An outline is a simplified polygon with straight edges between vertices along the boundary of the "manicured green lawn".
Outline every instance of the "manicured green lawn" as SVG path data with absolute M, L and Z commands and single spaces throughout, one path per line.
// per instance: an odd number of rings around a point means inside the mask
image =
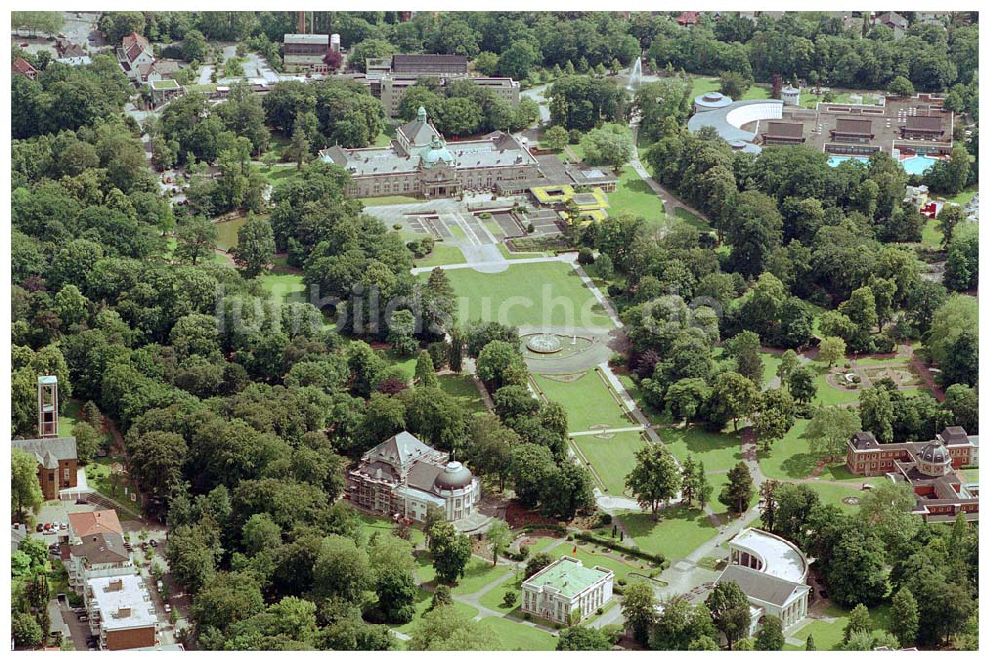
M 680 506 L 675 506 L 661 513 L 659 521 L 654 522 L 649 512 L 624 514 L 620 517 L 628 535 L 644 550 L 656 554 L 661 554 L 672 561 L 683 559 L 703 543 L 714 537 L 717 532 L 706 515 L 699 510 Z
M 693 102 L 695 98 L 705 93 L 719 90 L 719 77 L 702 75 L 691 75 L 693 87 L 690 95 L 689 102 Z M 744 94 L 741 99 L 766 99 L 770 97 L 770 86 L 763 84 L 753 84 Z
M 835 485 L 827 483 L 808 483 L 809 487 L 816 491 L 822 503 L 835 505 L 847 512 L 852 513 L 859 510 L 859 504 L 846 504 L 842 501 L 847 497 L 863 497 L 866 492 L 859 489 L 846 486 Z M 880 481 L 884 480 L 877 477 L 873 481 Z M 870 481 L 858 479 L 860 482 L 865 483 Z
M 373 145 L 376 147 L 385 147 L 389 145 L 393 137 L 383 131 L 376 137 Z
M 521 601 L 521 595 L 520 586 L 522 581 L 519 572 L 506 581 L 502 584 L 497 586 L 480 597 L 479 601 L 482 605 L 502 613 L 518 612 Z M 509 606 L 504 604 L 504 597 L 507 592 L 514 592 L 516 597 L 513 605 Z
M 415 611 L 413 617 L 409 623 L 401 625 L 391 625 L 394 629 L 406 634 L 412 634 L 423 618 L 424 613 L 429 610 L 432 602 L 433 592 L 419 587 L 415 607 Z M 471 606 L 454 600 L 453 604 L 463 618 L 472 619 L 478 615 L 478 610 Z
M 947 201 L 958 204 L 963 206 L 969 203 L 978 192 L 978 186 L 965 190 L 953 196 L 943 197 Z
M 471 413 L 485 413 L 487 410 L 473 378 L 468 375 L 439 375 L 438 380 L 441 387 L 445 392 L 454 397 L 461 403 L 463 407 Z
M 642 392 L 632 376 L 628 374 L 615 373 L 629 394 L 636 402 L 641 411 L 654 426 L 671 426 L 676 423 L 665 415 L 656 411 L 645 402 L 642 398 Z
M 367 544 L 371 535 L 376 533 L 392 535 L 396 524 L 387 518 L 365 514 L 359 514 L 362 525 L 363 543 Z M 417 527 L 411 528 L 410 541 L 415 544 L 423 544 L 423 534 Z
M 511 619 L 491 616 L 479 621 L 489 626 L 498 634 L 504 650 L 545 651 L 553 651 L 558 641 L 557 637 L 529 624 L 516 621 Z
M 294 274 L 275 274 L 260 275 L 259 279 L 265 291 L 271 298 L 285 302 L 307 302 L 306 286 L 302 275 Z
M 414 258 L 414 265 L 418 267 L 429 267 L 453 264 L 458 264 L 466 262 L 465 256 L 459 248 L 455 246 L 436 243 L 432 252 L 424 257 Z
M 598 429 L 604 427 L 614 428 L 634 425 L 624 413 L 615 396 L 595 368 L 574 379 L 572 375 L 553 375 L 535 374 L 534 378 L 539 387 L 549 400 L 562 404 L 566 411 L 569 431 L 574 432 Z
M 801 436 L 809 420 L 799 419 L 782 439 L 774 443 L 768 456 L 758 455 L 759 464 L 764 475 L 769 478 L 782 480 L 807 478 L 816 467 L 819 457 L 809 452 L 809 443 Z
M 619 179 L 616 191 L 608 194 L 608 200 L 610 205 L 609 214 L 614 215 L 622 213 L 630 213 L 654 223 L 661 223 L 664 219 L 663 203 L 659 198 L 631 166 L 625 166 Z
M 695 460 L 703 463 L 707 472 L 728 471 L 740 461 L 740 437 L 732 433 L 711 433 L 699 427 L 691 427 L 686 429 L 681 428 L 659 429 L 658 434 L 682 464 L 689 453 Z
M 686 209 L 678 206 L 677 206 L 672 209 L 670 215 L 700 230 L 707 231 L 713 227 L 705 220 Z
M 715 513 L 720 514 L 726 514 L 729 510 L 719 499 L 720 492 L 723 486 L 727 481 L 727 472 L 717 472 L 707 473 L 706 477 L 711 488 L 708 504 Z
M 776 353 L 762 353 L 761 358 L 763 362 L 764 368 L 762 383 L 765 388 L 769 385 L 770 380 L 776 377 L 781 355 Z
M 452 596 L 473 595 L 489 583 L 497 580 L 512 571 L 512 565 L 499 564 L 495 567 L 489 562 L 481 558 L 473 556 L 467 563 L 464 576 L 459 579 L 457 585 L 452 588 Z
M 393 353 L 389 352 L 387 356 L 390 363 L 393 367 L 401 371 L 402 375 L 406 381 L 411 381 L 415 375 L 416 355 L 404 358 Z
M 580 436 L 573 438 L 575 444 L 593 468 L 600 480 L 599 485 L 605 493 L 618 496 L 626 496 L 625 477 L 635 466 L 635 454 L 647 443 L 640 432 L 623 432 L 609 435 L 609 438 L 594 436 Z
M 549 553 L 554 560 L 566 555 L 579 560 L 587 567 L 602 566 L 614 572 L 616 580 L 624 580 L 633 581 L 637 579 L 629 574 L 636 573 L 648 576 L 652 571 L 653 564 L 634 557 L 630 563 L 619 558 L 625 556 L 613 551 L 608 556 L 601 552 L 605 547 L 580 541 L 563 543 Z
M 463 324 L 473 321 L 496 321 L 512 326 L 528 325 L 542 328 L 571 326 L 601 328 L 608 328 L 610 323 L 607 313 L 570 266 L 561 262 L 510 265 L 503 273 L 482 273 L 470 268 L 449 270 L 448 276 L 457 296 L 457 320 Z
M 804 641 L 801 646 L 796 646 L 786 643 L 784 650 L 805 650 L 805 642 L 811 633 L 817 650 L 831 650 L 843 640 L 843 633 L 848 621 L 849 610 L 831 604 L 824 611 L 828 618 L 833 618 L 832 622 L 817 619 L 811 621 L 794 634 L 794 638 Z M 888 631 L 890 626 L 890 607 L 887 603 L 873 609 L 869 609 L 874 628 Z
M 860 391 L 853 391 L 839 388 L 831 385 L 827 379 L 829 371 L 826 367 L 821 364 L 812 364 L 813 369 L 818 373 L 815 379 L 815 383 L 817 390 L 815 400 L 824 405 L 841 405 L 859 402 L 860 397 Z
M 263 166 L 259 169 L 262 176 L 272 185 L 277 185 L 281 180 L 289 178 L 298 173 L 297 165 L 276 165 L 272 167 Z

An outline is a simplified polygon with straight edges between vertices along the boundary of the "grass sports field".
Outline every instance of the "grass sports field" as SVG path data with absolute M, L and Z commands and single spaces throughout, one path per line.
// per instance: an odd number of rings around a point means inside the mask
M 497 321 L 504 324 L 516 326 L 526 325 L 539 328 L 566 327 L 610 328 L 610 320 L 605 310 L 571 267 L 563 262 L 510 265 L 503 273 L 481 273 L 473 269 L 455 269 L 447 272 L 457 297 L 458 307 L 457 320 L 464 325 L 471 321 Z
M 599 429 L 604 427 L 611 428 L 625 427 L 634 425 L 625 414 L 611 390 L 607 386 L 597 370 L 591 370 L 582 374 L 568 375 L 555 375 L 535 374 L 534 378 L 538 386 L 549 400 L 562 404 L 567 413 L 569 432 L 576 432 Z

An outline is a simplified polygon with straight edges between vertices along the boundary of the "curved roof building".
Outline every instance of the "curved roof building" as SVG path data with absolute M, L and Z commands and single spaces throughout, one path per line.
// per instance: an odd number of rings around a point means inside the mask
M 688 130 L 692 133 L 696 133 L 704 127 L 713 127 L 721 138 L 728 142 L 733 149 L 758 154 L 762 148 L 754 142 L 758 132 L 756 125 L 748 129 L 743 127 L 762 120 L 778 120 L 782 118 L 783 104 L 782 100 L 744 100 L 722 105 L 722 101 L 730 99 L 722 95 L 723 100 L 718 100 L 718 106 L 701 109 L 688 120 Z M 697 99 L 704 99 L 709 93 Z
M 732 104 L 733 99 L 717 91 L 712 91 L 699 96 L 695 98 L 695 110 L 699 112 L 723 108 Z
M 755 629 L 760 618 L 766 614 L 777 617 L 786 631 L 804 621 L 807 616 L 810 587 L 807 583 L 808 571 L 808 560 L 802 551 L 792 543 L 778 536 L 757 528 L 746 528 L 730 541 L 729 564 L 716 583 L 731 582 L 737 584 L 747 596 L 751 605 L 751 635 Z

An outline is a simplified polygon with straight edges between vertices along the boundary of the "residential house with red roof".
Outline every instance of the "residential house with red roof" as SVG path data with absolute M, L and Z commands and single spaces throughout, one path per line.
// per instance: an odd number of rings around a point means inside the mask
M 20 57 L 16 57 L 12 63 L 12 74 L 22 75 L 31 80 L 35 80 L 38 74 L 38 72 L 28 61 Z

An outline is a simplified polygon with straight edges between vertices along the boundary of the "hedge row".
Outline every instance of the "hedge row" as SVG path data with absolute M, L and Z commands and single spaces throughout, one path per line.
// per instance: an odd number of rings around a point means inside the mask
M 580 540 L 602 545 L 616 551 L 636 557 L 664 567 L 669 566 L 669 564 L 664 556 L 657 554 L 652 554 L 637 548 L 626 546 L 615 540 L 592 535 L 592 534 L 584 532 L 580 532 L 577 536 Z

